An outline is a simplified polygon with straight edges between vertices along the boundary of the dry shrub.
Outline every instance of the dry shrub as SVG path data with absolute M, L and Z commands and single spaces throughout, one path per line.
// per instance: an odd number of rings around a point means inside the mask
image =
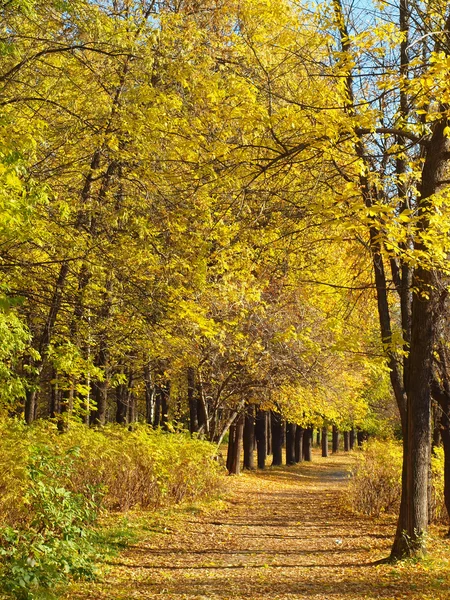
M 216 448 L 211 444 L 180 433 L 163 433 L 141 425 L 131 432 L 120 426 L 112 425 L 96 431 L 74 423 L 67 434 L 59 435 L 53 424 L 46 422 L 37 423 L 29 428 L 9 420 L 0 422 L 0 524 L 14 525 L 26 522 L 29 516 L 24 500 L 27 482 L 26 470 L 32 448 L 47 446 L 56 456 L 70 448 L 78 447 L 79 451 L 74 459 L 74 467 L 71 471 L 70 480 L 61 482 L 74 492 L 91 495 L 91 499 L 108 510 L 125 511 L 132 508 L 152 509 L 185 501 L 190 502 L 216 495 L 224 489 L 226 480 L 223 470 L 215 459 Z
M 401 443 L 390 440 L 381 441 L 375 440 L 370 440 L 357 455 L 355 464 L 351 471 L 351 477 L 346 498 L 347 507 L 357 513 L 378 516 L 382 513 L 398 514 L 401 495 L 402 447 Z M 431 461 L 432 483 L 431 513 L 434 521 L 441 521 L 446 520 L 446 512 L 444 500 L 444 453 L 442 448 L 435 448 Z
M 207 442 L 193 439 L 186 435 L 154 431 L 145 426 L 138 427 L 135 431 L 130 432 L 118 426 L 111 426 L 98 431 L 87 430 L 81 427 L 72 430 L 70 436 L 76 438 L 72 441 L 81 447 L 80 467 L 76 472 L 72 482 L 75 488 L 88 483 L 92 486 L 97 486 L 104 491 L 103 505 L 109 509 L 123 511 L 135 507 L 146 509 L 186 501 L 192 501 L 216 494 L 223 488 L 225 479 L 223 471 L 214 459 L 215 447 Z
M 362 451 L 357 454 L 356 463 L 351 470 L 351 477 L 348 488 L 348 494 L 345 499 L 351 510 L 357 513 L 374 516 L 378 516 L 382 513 L 396 513 L 399 509 L 401 493 L 402 447 L 398 442 L 371 440 L 364 445 Z
M 445 505 L 444 490 L 444 451 L 442 447 L 438 447 L 433 449 L 433 454 L 431 458 L 432 482 L 433 482 L 432 491 L 432 499 L 431 497 L 432 506 L 433 520 L 437 522 L 446 523 L 447 525 L 449 516 Z

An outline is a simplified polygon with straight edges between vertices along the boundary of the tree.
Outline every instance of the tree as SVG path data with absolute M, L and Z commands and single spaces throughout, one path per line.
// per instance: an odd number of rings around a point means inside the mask
M 436 8 L 431 6 L 429 14 L 418 12 L 414 21 L 409 19 L 413 8 L 403 1 L 396 7 L 400 32 L 397 67 L 393 81 L 387 82 L 381 76 L 372 83 L 372 90 L 387 90 L 383 94 L 385 110 L 383 115 L 372 114 L 372 125 L 368 128 L 357 123 L 358 117 L 363 121 L 367 117 L 356 113 L 355 89 L 351 64 L 355 55 L 342 4 L 334 1 L 337 27 L 340 35 L 343 68 L 346 73 L 347 112 L 354 123 L 355 151 L 361 163 L 360 186 L 363 202 L 368 211 L 369 236 L 373 256 L 381 334 L 390 371 L 391 380 L 401 416 L 404 442 L 403 494 L 397 534 L 392 551 L 393 558 L 421 553 L 424 549 L 424 534 L 428 520 L 427 497 L 430 444 L 430 406 L 433 356 L 439 320 L 444 300 L 441 256 L 445 245 L 435 215 L 442 205 L 441 195 L 446 185 L 443 174 L 447 167 L 447 139 L 444 133 L 447 123 L 445 100 L 433 101 L 426 83 L 431 74 L 426 61 L 437 62 L 424 39 L 433 36 L 441 58 L 446 56 L 448 22 L 445 10 L 439 16 L 440 29 L 430 32 L 428 19 Z M 403 360 L 397 355 L 388 298 L 388 282 L 384 265 L 385 260 L 390 262 L 394 284 L 399 295 L 401 314 L 400 325 L 403 341 Z M 372 148 L 382 148 L 384 164 L 381 174 L 375 174 Z M 387 60 L 391 46 L 387 36 L 376 35 L 375 40 Z M 411 47 L 421 51 L 414 75 L 411 74 Z M 379 117 L 392 120 L 392 127 L 378 126 Z M 376 135 L 391 136 L 394 141 L 389 145 Z M 392 175 L 397 186 L 397 194 L 391 194 Z M 422 115 L 417 119 L 412 118 L 413 108 Z M 376 102 L 373 95 L 367 102 Z M 366 136 L 372 132 L 370 142 Z M 413 29 L 412 22 L 419 25 Z

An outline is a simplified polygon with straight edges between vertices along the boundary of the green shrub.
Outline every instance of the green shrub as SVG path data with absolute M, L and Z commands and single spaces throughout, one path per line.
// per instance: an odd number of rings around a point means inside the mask
M 89 494 L 75 493 L 64 486 L 73 471 L 77 448 L 58 454 L 47 446 L 32 446 L 30 450 L 29 460 L 26 466 L 27 480 L 27 487 L 24 499 L 28 517 L 23 519 L 20 527 L 4 526 L 0 529 L 0 578 L 3 589 L 19 599 L 33 599 L 39 589 L 50 588 L 56 584 L 66 582 L 70 576 L 77 578 L 92 579 L 95 573 L 94 562 L 95 551 L 89 536 L 89 525 L 96 521 L 97 511 L 96 503 L 89 499 Z

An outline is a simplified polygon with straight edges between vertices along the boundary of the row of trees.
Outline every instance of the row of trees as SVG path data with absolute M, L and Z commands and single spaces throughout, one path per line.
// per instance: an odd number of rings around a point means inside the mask
M 234 437 L 242 427 L 246 405 L 281 414 L 299 431 L 332 423 L 344 430 L 373 428 L 378 417 L 391 417 L 390 398 L 397 400 L 404 443 L 403 499 L 393 557 L 422 551 L 426 528 L 433 397 L 446 451 L 447 501 L 450 510 L 450 453 L 447 327 L 448 179 L 448 119 L 449 9 L 439 0 L 349 10 L 338 0 L 314 8 L 287 1 L 213 0 L 78 0 L 70 1 L 12 0 L 1 4 L 0 149 L 1 393 L 3 409 L 32 423 L 37 417 L 54 417 L 63 432 L 73 415 L 100 426 L 111 420 L 131 424 L 138 419 L 169 428 L 179 424 L 219 442 L 231 425 Z
M 305 427 L 289 421 L 285 421 L 279 413 L 272 411 L 257 410 L 255 406 L 247 406 L 244 412 L 235 420 L 230 428 L 226 464 L 229 474 L 239 474 L 241 466 L 241 447 L 243 451 L 243 468 L 247 470 L 255 470 L 255 449 L 257 460 L 257 469 L 264 469 L 268 455 L 272 455 L 272 466 L 281 466 L 283 462 L 283 447 L 285 450 L 285 464 L 289 466 L 305 461 L 312 462 L 312 451 L 314 443 L 321 448 L 322 457 L 329 457 L 329 427 L 325 426 L 315 431 L 313 427 Z M 345 452 L 353 450 L 356 440 L 360 447 L 367 438 L 366 432 L 353 430 L 343 431 L 343 448 Z M 340 433 L 337 427 L 332 426 L 332 452 L 337 453 L 340 448 Z

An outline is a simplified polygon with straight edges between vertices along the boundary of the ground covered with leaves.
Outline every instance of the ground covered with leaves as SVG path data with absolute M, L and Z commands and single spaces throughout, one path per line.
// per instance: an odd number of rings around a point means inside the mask
M 378 560 L 387 557 L 395 528 L 395 519 L 387 516 L 375 520 L 368 517 L 355 517 L 344 507 L 349 456 L 339 455 L 324 459 L 314 455 L 314 462 L 246 474 L 232 480 L 232 490 L 226 502 L 214 505 L 204 510 L 185 510 L 141 521 L 139 540 L 131 545 L 108 564 L 103 579 L 95 584 L 77 584 L 64 596 L 73 600 L 120 600 L 164 598 L 191 600 L 218 600 L 245 599 L 277 600 L 306 599 L 324 600 L 403 599 L 443 600 L 450 598 L 450 543 L 441 539 L 444 530 L 434 530 L 430 542 L 430 556 L 422 562 L 405 561 L 396 565 L 376 564 Z

